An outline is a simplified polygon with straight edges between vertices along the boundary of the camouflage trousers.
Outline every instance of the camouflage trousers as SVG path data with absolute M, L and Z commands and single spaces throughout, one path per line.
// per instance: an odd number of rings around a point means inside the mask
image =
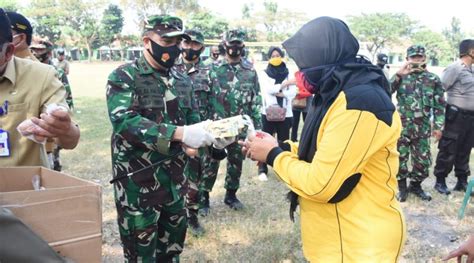
M 428 177 L 429 173 L 429 169 L 431 165 L 431 161 L 430 140 L 428 136 L 418 137 L 414 137 L 407 135 L 402 132 L 402 134 L 398 142 L 398 150 L 400 154 L 399 159 L 400 163 L 399 172 L 396 178 L 399 180 L 408 178 L 413 181 L 421 182 Z M 411 172 L 409 171 L 408 164 L 410 158 L 411 158 L 412 170 Z
M 241 147 L 238 143 L 234 143 L 226 147 L 227 153 L 227 168 L 224 187 L 229 190 L 235 190 L 239 189 L 240 183 L 240 179 L 242 171 L 242 166 L 244 157 L 241 151 Z M 216 180 L 217 175 L 219 166 L 219 161 L 214 160 L 214 163 L 210 164 L 207 164 L 205 175 L 202 180 L 200 190 L 211 192 L 213 187 Z
M 188 163 L 189 167 L 187 175 L 188 180 L 189 184 L 188 190 L 186 194 L 186 205 L 188 216 L 189 217 L 191 213 L 196 213 L 200 208 L 200 200 L 202 199 L 202 195 L 203 191 L 210 192 L 215 182 L 218 168 L 219 162 L 207 155 L 204 155 L 200 157 L 190 158 Z
M 183 249 L 187 226 L 186 212 L 184 208 L 184 199 L 182 198 L 167 204 L 151 206 L 143 208 L 138 205 L 138 198 L 136 194 L 127 195 L 129 206 L 123 206 L 124 200 L 119 195 L 116 188 L 115 193 L 119 230 L 124 252 L 125 262 L 179 262 L 179 255 Z M 130 200 L 132 198 L 137 200 Z

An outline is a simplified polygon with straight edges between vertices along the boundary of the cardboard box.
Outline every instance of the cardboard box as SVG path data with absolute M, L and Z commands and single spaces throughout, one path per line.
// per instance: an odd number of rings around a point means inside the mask
M 35 232 L 50 244 L 59 254 L 71 259 L 75 262 L 101 262 L 102 246 L 102 234 L 101 187 L 97 184 L 44 168 L 40 167 L 16 167 L 14 168 L 0 168 L 0 206 L 10 209 L 13 213 Z M 34 175 L 39 175 L 41 179 L 41 185 L 46 190 L 33 191 L 32 179 Z

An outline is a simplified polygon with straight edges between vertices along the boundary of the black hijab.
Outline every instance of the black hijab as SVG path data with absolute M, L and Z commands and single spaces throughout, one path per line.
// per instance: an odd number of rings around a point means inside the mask
M 265 71 L 267 75 L 271 78 L 275 80 L 275 84 L 280 84 L 288 77 L 289 71 L 284 62 L 283 62 L 278 66 L 274 66 L 270 64 L 269 63 Z M 271 58 L 271 54 L 275 51 L 279 53 L 282 58 L 284 57 L 284 53 L 280 48 L 272 46 L 269 50 L 268 53 L 268 57 Z
M 351 33 L 347 25 L 341 20 L 328 17 L 320 17 L 307 23 L 293 36 L 284 42 L 283 46 L 287 51 L 289 56 L 294 59 L 297 65 L 305 74 L 307 80 L 316 85 L 316 91 L 303 128 L 299 145 L 298 155 L 300 160 L 311 162 L 317 150 L 316 140 L 321 123 L 326 113 L 341 91 L 363 84 L 375 83 L 374 87 L 384 89 L 389 95 L 389 85 L 381 69 L 371 64 L 367 59 L 357 56 L 359 45 L 357 40 Z M 292 192 L 289 197 L 292 202 L 290 209 L 290 218 L 296 206 L 297 196 Z M 320 68 L 312 71 L 313 66 Z

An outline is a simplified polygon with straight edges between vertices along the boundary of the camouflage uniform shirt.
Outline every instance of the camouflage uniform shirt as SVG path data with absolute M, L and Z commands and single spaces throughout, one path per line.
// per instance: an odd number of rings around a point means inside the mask
M 262 100 L 260 94 L 260 88 L 257 74 L 251 65 L 244 61 L 235 64 L 231 64 L 224 59 L 212 65 L 210 74 L 212 83 L 211 86 L 213 95 L 211 101 L 214 113 L 214 119 L 221 119 L 244 114 L 249 115 L 252 119 L 256 129 L 261 129 L 261 110 Z
M 167 203 L 178 199 L 185 195 L 187 183 L 184 173 L 187 159 L 182 151 L 180 143 L 171 141 L 177 126 L 199 122 L 199 115 L 192 96 L 191 82 L 188 77 L 172 70 L 169 75 L 154 70 L 142 56 L 134 62 L 121 66 L 110 74 L 107 87 L 107 100 L 109 116 L 113 127 L 113 131 L 111 140 L 113 173 L 114 177 L 125 175 L 143 168 L 174 155 L 174 157 L 155 167 L 146 169 L 116 183 L 116 194 L 124 205 L 131 206 L 126 200 L 138 200 L 138 206 L 144 207 Z
M 433 130 L 441 130 L 444 123 L 444 110 L 445 106 L 444 91 L 440 80 L 438 76 L 432 73 L 425 71 L 420 72 L 414 72 L 407 75 L 400 79 L 393 77 L 391 83 L 392 94 L 397 92 L 396 98 L 398 110 L 401 116 L 402 123 L 405 130 L 409 126 L 415 129 L 410 132 L 412 136 L 429 138 L 431 130 L 431 116 L 433 116 Z

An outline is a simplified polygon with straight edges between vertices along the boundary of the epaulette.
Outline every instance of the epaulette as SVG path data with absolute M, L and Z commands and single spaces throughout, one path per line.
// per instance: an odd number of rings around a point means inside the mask
M 251 70 L 255 69 L 254 68 L 253 64 L 248 60 L 243 58 L 241 60 L 241 66 L 246 69 Z

